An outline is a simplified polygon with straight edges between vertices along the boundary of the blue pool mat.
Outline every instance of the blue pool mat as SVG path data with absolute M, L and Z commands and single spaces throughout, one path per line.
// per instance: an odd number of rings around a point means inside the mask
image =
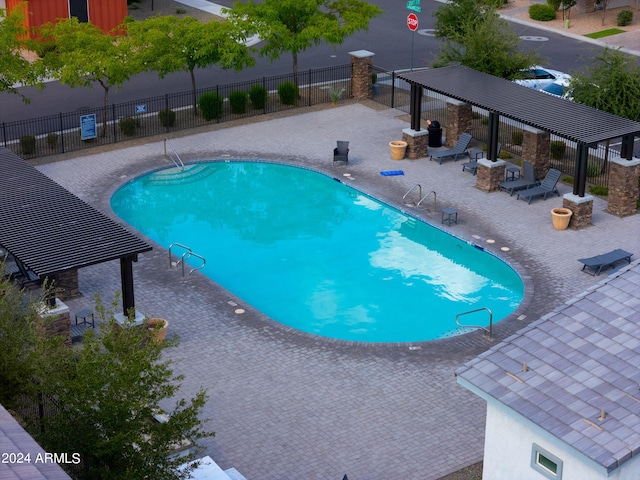
M 381 171 L 380 174 L 384 176 L 389 176 L 404 175 L 404 172 L 401 170 L 391 170 L 387 171 Z

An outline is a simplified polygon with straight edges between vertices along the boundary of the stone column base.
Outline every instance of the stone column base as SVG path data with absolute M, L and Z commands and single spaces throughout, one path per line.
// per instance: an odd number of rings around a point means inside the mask
M 500 190 L 499 184 L 504 181 L 505 175 L 506 161 L 500 160 L 494 162 L 483 158 L 478 160 L 476 179 L 476 188 L 487 193 L 495 192 Z
M 416 159 L 426 157 L 428 154 L 428 131 L 421 128 L 419 132 L 411 129 L 411 128 L 403 129 L 403 141 L 407 142 L 407 153 L 406 155 L 408 159 Z
M 64 343 L 69 346 L 71 345 L 70 324 L 70 315 L 68 306 L 58 299 L 56 298 L 56 303 L 55 307 L 51 308 L 43 304 L 39 309 L 39 314 L 41 318 L 46 318 L 47 320 L 45 330 L 46 335 L 50 337 L 58 335 L 62 336 L 64 339 Z
M 617 157 L 609 159 L 609 190 L 607 211 L 612 214 L 621 217 L 631 215 L 636 213 L 636 202 L 639 196 L 639 192 L 638 177 L 640 173 L 640 159 L 627 160 Z
M 582 229 L 592 225 L 592 219 L 593 203 L 594 197 L 590 195 L 585 195 L 584 197 L 580 197 L 571 193 L 563 195 L 563 207 L 570 209 L 573 213 L 570 220 L 569 227 L 574 230 Z

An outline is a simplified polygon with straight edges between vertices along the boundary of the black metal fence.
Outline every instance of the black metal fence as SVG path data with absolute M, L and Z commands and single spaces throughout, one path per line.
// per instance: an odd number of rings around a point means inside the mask
M 350 64 L 336 66 L 299 72 L 295 80 L 293 74 L 282 75 L 200 89 L 195 92 L 189 91 L 146 98 L 134 101 L 77 111 L 64 113 L 16 122 L 4 122 L 0 127 L 0 143 L 25 159 L 86 149 L 130 139 L 155 135 L 248 117 L 330 102 L 337 98 L 351 98 L 351 84 L 352 68 Z M 196 103 L 204 93 L 214 93 L 223 101 L 211 120 L 206 121 Z M 298 85 L 298 93 L 289 104 L 278 93 L 279 87 L 286 82 L 292 82 Z M 255 103 L 249 98 L 252 88 L 264 91 L 263 104 Z

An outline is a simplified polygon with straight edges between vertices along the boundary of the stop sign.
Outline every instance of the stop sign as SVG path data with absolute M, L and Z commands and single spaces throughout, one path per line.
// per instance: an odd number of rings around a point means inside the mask
M 414 13 L 410 13 L 407 17 L 407 24 L 408 28 L 412 31 L 414 31 L 418 29 L 418 18 Z

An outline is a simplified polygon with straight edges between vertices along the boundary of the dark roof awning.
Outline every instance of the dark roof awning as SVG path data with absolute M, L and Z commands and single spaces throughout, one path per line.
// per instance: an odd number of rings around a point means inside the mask
M 398 77 L 410 83 L 490 111 L 494 111 L 500 115 L 577 142 L 592 144 L 627 135 L 640 135 L 640 123 L 620 117 L 564 99 L 545 94 L 504 79 L 461 66 L 450 66 L 441 68 L 399 74 Z
M 87 266 L 121 258 L 129 257 L 151 250 L 151 246 L 28 164 L 6 148 L 0 148 L 0 244 L 30 270 L 41 277 L 60 271 Z

